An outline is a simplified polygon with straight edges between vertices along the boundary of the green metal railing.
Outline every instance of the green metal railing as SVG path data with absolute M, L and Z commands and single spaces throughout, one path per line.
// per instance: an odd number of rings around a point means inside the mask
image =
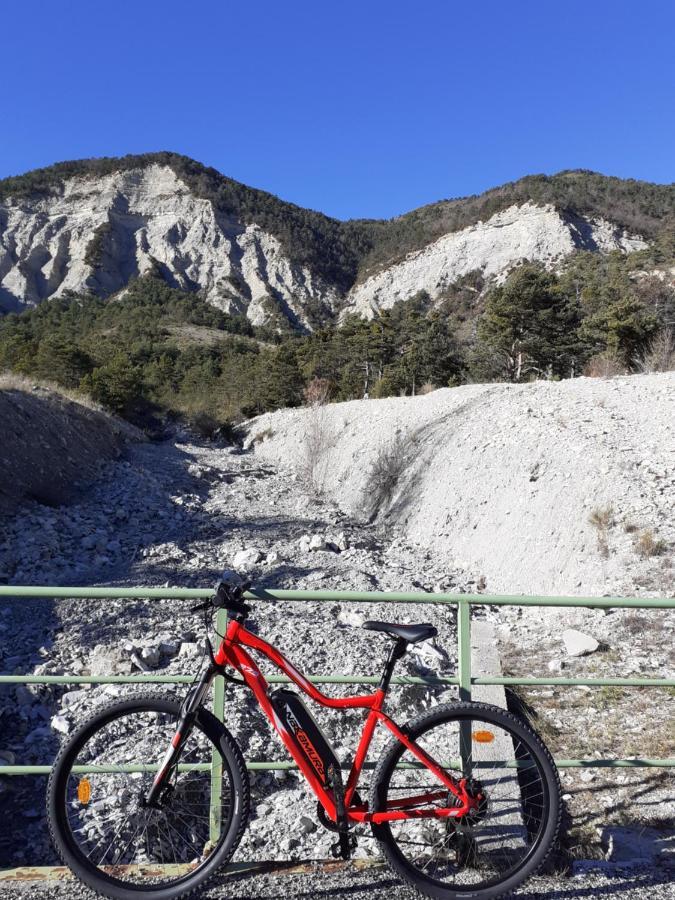
M 529 677 L 473 676 L 471 662 L 471 606 L 495 606 L 580 607 L 596 609 L 622 608 L 627 609 L 675 609 L 675 599 L 600 597 L 602 598 L 410 593 L 400 592 L 364 592 L 317 590 L 261 590 L 251 591 L 247 597 L 290 602 L 390 603 L 446 605 L 457 608 L 457 675 L 453 677 L 418 677 L 402 676 L 392 679 L 392 683 L 411 685 L 458 685 L 460 700 L 471 700 L 473 685 L 532 686 L 536 685 L 601 687 L 608 686 L 666 688 L 675 687 L 675 679 L 610 677 L 587 679 L 560 677 Z M 190 600 L 210 598 L 213 589 L 48 587 L 0 586 L 0 598 L 130 599 L 157 600 L 181 599 Z M 138 674 L 130 675 L 79 676 L 71 675 L 0 675 L 0 683 L 33 684 L 190 683 L 195 675 Z M 675 758 L 594 759 L 555 759 L 558 768 L 587 767 L 675 767 Z M 348 676 L 329 674 L 309 676 L 316 684 L 377 684 L 380 676 Z M 210 763 L 212 794 L 211 828 L 216 830 L 221 763 L 219 757 Z M 51 766 L 0 765 L 0 775 L 44 775 L 49 773 Z M 216 716 L 223 720 L 224 678 L 215 679 L 213 708 Z M 290 762 L 262 761 L 247 764 L 250 770 L 282 770 L 296 767 Z M 223 633 L 226 626 L 226 613 L 219 611 L 216 623 L 217 632 Z M 267 680 L 272 683 L 289 683 L 286 676 L 270 676 Z

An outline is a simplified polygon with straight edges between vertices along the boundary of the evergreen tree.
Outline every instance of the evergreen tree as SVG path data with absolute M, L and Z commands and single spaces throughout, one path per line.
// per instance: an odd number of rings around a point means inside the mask
M 585 320 L 580 332 L 597 353 L 608 354 L 627 369 L 633 367 L 638 357 L 648 346 L 651 339 L 657 331 L 659 326 L 658 318 L 652 313 L 634 296 L 625 296 L 614 301 Z
M 575 373 L 583 353 L 583 346 L 578 334 L 581 312 L 577 298 L 570 298 L 560 288 L 556 276 L 535 265 L 523 265 L 514 271 L 502 286 L 495 287 L 489 294 L 484 313 L 478 324 L 478 343 L 473 361 L 473 374 L 479 377 L 504 377 L 512 381 L 521 381 L 536 377 L 567 377 Z

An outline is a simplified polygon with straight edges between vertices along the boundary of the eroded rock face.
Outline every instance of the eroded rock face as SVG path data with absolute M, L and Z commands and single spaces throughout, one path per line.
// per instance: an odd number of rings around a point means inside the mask
M 0 311 L 18 311 L 66 291 L 89 292 L 106 297 L 123 290 L 132 279 L 152 271 L 182 290 L 198 291 L 209 302 L 229 312 L 243 313 L 255 326 L 286 320 L 296 329 L 307 330 L 319 318 L 341 311 L 367 316 L 425 290 L 434 298 L 456 279 L 474 270 L 481 270 L 487 278 L 502 278 L 511 267 L 527 259 L 553 266 L 576 249 L 629 252 L 646 246 L 644 240 L 605 220 L 587 218 L 530 202 L 503 210 L 486 221 L 444 236 L 365 279 L 362 275 L 347 294 L 316 271 L 298 262 L 278 238 L 254 223 L 245 223 L 218 210 L 210 200 L 199 198 L 168 164 L 155 163 L 97 176 L 71 175 L 50 193 L 10 197 L 0 205 Z
M 550 205 L 543 206 L 527 203 L 521 206 L 513 206 L 493 216 L 489 220 L 444 236 L 420 250 L 410 254 L 403 260 L 372 276 L 351 290 L 346 311 L 370 317 L 379 309 L 391 308 L 396 301 L 408 298 L 424 289 L 433 299 L 457 279 L 475 270 L 481 270 L 486 277 L 501 277 L 515 264 L 524 260 L 537 261 L 552 266 L 577 249 L 604 252 L 615 250 L 630 252 L 648 246 L 641 237 L 627 234 L 622 229 L 603 219 L 590 220 L 580 216 L 564 215 Z
M 169 166 L 152 165 L 95 178 L 73 177 L 65 180 L 57 193 L 48 196 L 10 199 L 0 208 L 0 310 L 17 311 L 69 290 L 108 296 L 124 288 L 132 278 L 155 270 L 174 286 L 188 290 L 200 290 L 208 301 L 228 311 L 245 313 L 254 324 L 261 324 L 279 311 L 296 326 L 306 326 L 305 304 L 319 300 L 330 305 L 337 299 L 337 292 L 307 269 L 292 262 L 283 251 L 278 239 L 254 224 L 245 225 L 216 211 L 210 201 L 197 198 Z

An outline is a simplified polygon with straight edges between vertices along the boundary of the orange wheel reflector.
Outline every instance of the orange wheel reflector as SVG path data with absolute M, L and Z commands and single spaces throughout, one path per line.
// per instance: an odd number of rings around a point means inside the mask
M 78 784 L 77 793 L 78 800 L 85 806 L 89 803 L 91 796 L 91 786 L 90 781 L 86 778 L 81 778 Z
M 494 739 L 494 734 L 489 731 L 477 731 L 472 734 L 474 740 L 479 743 L 491 743 Z

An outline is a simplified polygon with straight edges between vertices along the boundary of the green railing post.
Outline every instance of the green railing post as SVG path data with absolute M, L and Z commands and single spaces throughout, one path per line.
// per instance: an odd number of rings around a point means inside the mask
M 210 816 L 209 822 L 210 830 L 210 840 L 213 845 L 220 838 L 222 805 L 222 758 L 220 753 L 213 750 L 211 761 Z M 225 679 L 219 675 L 214 679 L 213 712 L 216 718 L 222 722 L 224 715 Z M 224 635 L 227 628 L 227 610 L 219 609 L 216 616 L 216 635 Z
M 472 674 L 471 667 L 471 610 L 470 601 L 460 597 L 458 601 L 457 616 L 458 675 L 459 691 L 459 699 L 463 702 L 470 702 L 472 690 L 471 685 Z M 471 738 L 471 723 L 467 721 L 460 724 L 460 755 L 463 773 L 467 778 L 470 774 Z

